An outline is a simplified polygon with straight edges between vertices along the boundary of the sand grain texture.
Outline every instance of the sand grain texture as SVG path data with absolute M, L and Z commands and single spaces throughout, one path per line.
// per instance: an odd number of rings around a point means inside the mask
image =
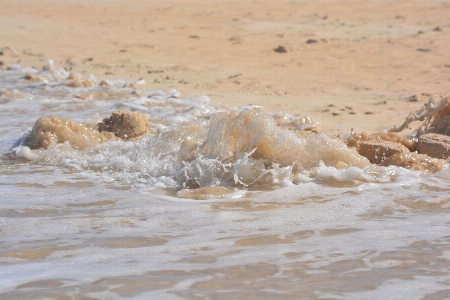
M 86 75 L 91 73 L 100 78 L 146 79 L 146 88 L 176 88 L 185 96 L 209 95 L 213 102 L 234 106 L 253 104 L 262 105 L 267 112 L 283 111 L 301 115 L 312 115 L 322 124 L 318 130 L 338 134 L 338 127 L 347 132 L 353 127 L 356 131 L 377 132 L 402 123 L 406 115 L 433 94 L 443 94 L 449 91 L 450 70 L 448 50 L 450 45 L 450 3 L 446 1 L 319 1 L 221 1 L 212 3 L 206 0 L 128 1 L 100 1 L 74 0 L 62 1 L 0 0 L 0 33 L 1 69 L 16 63 L 39 68 L 50 59 L 55 60 L 55 66 Z

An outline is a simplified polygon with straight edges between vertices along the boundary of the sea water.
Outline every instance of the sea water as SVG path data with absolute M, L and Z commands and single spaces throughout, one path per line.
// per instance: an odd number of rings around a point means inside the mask
M 414 171 L 395 166 L 383 167 L 372 165 L 340 139 L 323 134 L 302 135 L 302 130 L 314 128 L 316 122 L 310 118 L 281 113 L 265 114 L 256 107 L 228 107 L 212 104 L 207 96 L 183 97 L 175 90 L 143 90 L 138 88 L 140 81 L 101 81 L 92 76 L 87 78 L 54 69 L 50 63 L 42 70 L 15 66 L 0 73 L 0 299 L 383 299 L 448 299 L 450 294 L 450 170 L 448 166 L 436 173 Z M 24 143 L 37 119 L 46 115 L 70 119 L 94 131 L 96 124 L 116 110 L 141 112 L 148 118 L 149 131 L 143 138 L 129 141 L 113 139 L 79 148 L 76 140 L 52 144 L 49 148 L 31 149 Z

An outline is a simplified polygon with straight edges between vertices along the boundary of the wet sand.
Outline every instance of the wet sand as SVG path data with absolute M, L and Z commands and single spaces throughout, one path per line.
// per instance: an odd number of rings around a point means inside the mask
M 208 0 L 183 1 L 179 0 L 157 1 L 89 1 L 85 0 L 51 1 L 12 1 L 0 0 L 0 33 L 1 69 L 17 64 L 39 68 L 50 59 L 54 60 L 55 67 L 107 79 L 122 78 L 128 80 L 145 79 L 145 88 L 176 88 L 185 96 L 209 95 L 213 102 L 233 106 L 252 104 L 262 105 L 265 111 L 282 111 L 302 115 L 311 115 L 322 125 L 317 129 L 335 135 L 340 127 L 345 133 L 353 127 L 358 132 L 378 132 L 402 123 L 408 113 L 435 94 L 446 94 L 450 89 L 450 64 L 448 52 L 450 44 L 450 3 L 443 1 L 333 1 L 329 0 L 318 3 L 311 1 L 228 1 L 212 2 Z

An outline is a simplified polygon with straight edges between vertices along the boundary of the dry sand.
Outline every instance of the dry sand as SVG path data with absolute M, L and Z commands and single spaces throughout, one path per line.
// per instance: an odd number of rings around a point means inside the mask
M 0 45 L 2 69 L 15 64 L 40 68 L 50 59 L 54 60 L 56 67 L 104 78 L 145 79 L 147 88 L 175 88 L 186 96 L 208 95 L 213 102 L 233 106 L 256 104 L 262 105 L 266 111 L 282 111 L 302 115 L 311 115 L 322 124 L 319 130 L 336 134 L 339 124 L 345 132 L 354 127 L 356 131 L 376 132 L 401 124 L 408 113 L 417 108 L 433 94 L 447 94 L 450 90 L 450 1 L 404 1 L 390 0 L 356 1 L 315 1 L 167 0 L 163 1 L 131 0 L 127 1 L 71 0 L 60 1 L 0 0 Z M 274 52 L 281 45 L 287 52 Z

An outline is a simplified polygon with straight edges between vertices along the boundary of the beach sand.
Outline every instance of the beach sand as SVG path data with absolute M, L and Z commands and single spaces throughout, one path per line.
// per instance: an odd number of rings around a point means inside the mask
M 64 1 L 0 0 L 0 68 L 4 69 L 16 64 L 27 67 L 41 68 L 50 59 L 54 60 L 55 67 L 107 79 L 145 80 L 145 88 L 178 89 L 183 96 L 208 95 L 213 103 L 221 103 L 228 106 L 261 105 L 266 112 L 282 111 L 303 116 L 310 115 L 321 124 L 317 131 L 325 131 L 332 135 L 340 134 L 338 130 L 375 133 L 401 124 L 409 112 L 415 110 L 432 95 L 449 93 L 450 87 L 450 1 L 398 1 L 394 0 L 360 1 L 253 1 L 168 0 L 164 1 L 113 1 L 70 0 Z

